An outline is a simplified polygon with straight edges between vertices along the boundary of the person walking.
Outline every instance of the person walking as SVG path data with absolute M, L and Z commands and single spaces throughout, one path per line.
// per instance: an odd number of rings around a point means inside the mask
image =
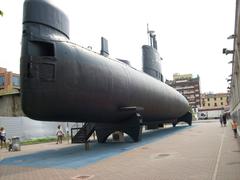
M 224 113 L 223 116 L 223 121 L 224 127 L 226 127 L 227 121 L 226 117 L 226 113 Z
M 237 122 L 235 119 L 231 122 L 233 133 L 234 133 L 234 137 L 237 138 L 237 125 L 238 127 Z
M 219 119 L 221 127 L 223 127 L 223 115 L 221 113 L 220 118 L 221 119 Z
M 4 144 L 7 149 L 6 140 L 6 132 L 4 128 L 2 126 L 0 129 L 0 136 L 1 150 L 3 147 Z
M 58 128 L 56 133 L 57 139 L 57 140 L 56 144 L 61 143 L 62 143 L 62 138 L 63 140 L 64 133 L 61 128 L 61 125 L 58 125 Z

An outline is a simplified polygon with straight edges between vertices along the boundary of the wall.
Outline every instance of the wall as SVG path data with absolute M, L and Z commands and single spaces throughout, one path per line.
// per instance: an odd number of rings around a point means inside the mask
M 19 92 L 18 94 L 12 94 L 8 95 L 0 96 L 0 116 L 24 116 L 24 115 L 21 109 L 20 96 Z
M 233 52 L 232 67 L 231 81 L 230 86 L 230 109 L 232 118 L 236 119 L 238 122 L 238 132 L 240 135 L 240 73 L 239 69 L 240 59 L 240 46 L 239 48 L 240 40 L 240 4 L 239 0 L 236 0 L 236 4 L 235 21 L 235 26 L 234 35 L 232 39 L 231 40 L 233 39 L 233 47 L 234 45 Z
M 69 130 L 74 126 L 78 125 L 78 127 L 82 127 L 82 123 L 77 123 L 79 124 L 74 123 L 60 122 L 49 122 L 32 120 L 32 119 L 25 117 L 0 117 L 0 127 L 4 127 L 6 131 L 6 134 L 7 138 L 12 138 L 10 137 L 16 136 L 20 137 L 21 140 L 25 140 L 33 138 L 45 137 L 50 136 L 55 136 L 57 130 L 57 126 L 60 125 L 62 126 L 64 131 L 66 132 L 67 124 L 69 128 Z

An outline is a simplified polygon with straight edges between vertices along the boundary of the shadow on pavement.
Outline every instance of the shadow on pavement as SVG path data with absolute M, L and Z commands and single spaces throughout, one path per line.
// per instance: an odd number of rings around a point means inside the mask
M 134 143 L 129 137 L 125 137 L 125 142 L 113 142 L 109 141 L 104 144 L 100 144 L 93 140 L 90 144 L 90 149 L 86 152 L 84 144 L 72 145 L 68 147 L 57 149 L 47 150 L 29 154 L 12 157 L 7 158 L 0 161 L 0 165 L 9 165 L 22 166 L 44 168 L 79 168 L 113 156 L 133 149 L 153 142 L 165 137 L 176 133 L 185 129 L 192 128 L 185 125 L 183 126 L 178 126 L 174 128 L 168 128 L 160 129 L 149 131 L 144 132 L 142 136 L 142 140 L 140 142 Z

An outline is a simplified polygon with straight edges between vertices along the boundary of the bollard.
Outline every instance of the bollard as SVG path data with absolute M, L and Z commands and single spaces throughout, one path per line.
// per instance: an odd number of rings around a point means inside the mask
M 87 141 L 83 144 L 85 144 L 85 149 L 87 152 L 90 148 L 89 141 Z

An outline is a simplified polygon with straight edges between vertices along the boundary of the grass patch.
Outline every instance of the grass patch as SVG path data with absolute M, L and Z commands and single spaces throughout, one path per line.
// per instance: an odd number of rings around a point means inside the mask
M 53 142 L 57 140 L 57 138 L 55 137 L 50 136 L 52 137 L 46 137 L 38 138 L 34 138 L 24 141 L 21 142 L 22 145 L 28 145 L 35 144 L 44 143 Z

